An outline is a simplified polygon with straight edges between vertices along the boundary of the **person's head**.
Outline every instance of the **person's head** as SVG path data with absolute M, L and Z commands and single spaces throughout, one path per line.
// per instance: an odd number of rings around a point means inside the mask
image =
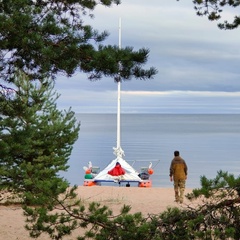
M 180 152 L 179 154 L 179 151 L 174 151 L 174 156 L 179 156 Z

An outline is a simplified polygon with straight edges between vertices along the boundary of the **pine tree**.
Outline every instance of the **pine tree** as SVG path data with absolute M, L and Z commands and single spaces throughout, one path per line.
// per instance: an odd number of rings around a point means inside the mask
M 223 16 L 223 12 L 228 10 L 230 8 L 235 8 L 240 6 L 240 0 L 193 0 L 194 5 L 194 9 L 195 9 L 198 16 L 204 16 L 206 15 L 210 21 L 216 21 L 220 20 Z M 240 17 L 236 15 L 232 17 L 231 21 L 229 17 L 222 22 L 218 24 L 219 29 L 230 30 L 235 29 L 239 27 L 240 23 Z
M 70 76 L 78 70 L 89 73 L 89 79 L 98 79 L 105 75 L 113 77 L 120 72 L 119 65 L 119 61 L 123 61 L 121 68 L 121 74 L 129 79 L 130 75 L 140 79 L 148 79 L 155 75 L 157 71 L 153 67 L 145 71 L 142 67 L 148 57 L 149 50 L 144 48 L 134 52 L 132 48 L 127 47 L 120 50 L 115 46 L 102 47 L 102 43 L 109 34 L 106 30 L 100 33 L 89 25 L 85 23 L 85 18 L 93 16 L 93 12 L 96 6 L 100 4 L 109 7 L 115 4 L 119 4 L 120 0 L 89 0 L 80 1 L 74 0 L 70 1 L 56 0 L 4 0 L 0 2 L 0 78 L 12 82 L 16 69 L 19 69 L 27 74 L 30 79 L 43 79 L 47 77 L 55 78 L 59 72 Z
M 68 167 L 67 163 L 72 150 L 72 147 L 78 136 L 80 126 L 71 110 L 62 112 L 57 109 L 56 101 L 60 96 L 52 90 L 54 86 L 53 81 L 44 80 L 40 82 L 36 81 L 30 81 L 25 74 L 20 73 L 15 76 L 14 86 L 15 92 L 7 97 L 1 97 L 0 102 L 1 115 L 0 124 L 0 150 L 0 188 L 14 189 L 18 193 L 22 193 L 25 203 L 35 204 L 47 202 L 48 195 L 57 195 L 65 191 L 68 185 L 67 181 L 59 176 L 60 171 L 66 171 Z

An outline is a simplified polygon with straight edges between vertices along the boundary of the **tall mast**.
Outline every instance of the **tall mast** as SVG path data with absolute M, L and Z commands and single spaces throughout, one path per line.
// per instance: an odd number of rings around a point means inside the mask
M 114 147 L 114 152 L 117 157 L 122 157 L 124 154 L 124 152 L 121 147 L 121 118 L 120 114 L 121 108 L 121 80 L 120 76 L 119 76 L 117 84 L 118 86 L 118 90 L 117 107 L 117 145 L 115 149 Z M 121 18 L 119 18 L 119 49 L 121 49 Z M 119 71 L 121 68 L 121 62 L 119 62 Z
M 120 132 L 121 126 L 120 127 L 121 123 L 121 118 L 120 114 L 121 108 L 121 81 L 120 77 L 118 83 L 117 81 L 118 89 L 118 96 L 117 100 L 118 98 L 117 107 L 117 147 L 118 149 L 121 148 L 121 130 Z M 119 49 L 121 49 L 121 17 L 119 20 Z

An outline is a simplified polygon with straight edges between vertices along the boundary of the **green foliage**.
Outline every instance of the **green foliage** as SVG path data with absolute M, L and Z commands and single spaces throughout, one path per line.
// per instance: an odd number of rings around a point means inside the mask
M 65 193 L 57 196 L 51 195 L 51 204 L 34 206 L 24 206 L 24 211 L 27 218 L 27 223 L 26 227 L 29 231 L 31 236 L 35 238 L 39 236 L 44 232 L 48 234 L 53 239 L 64 239 L 64 236 L 68 235 L 74 232 L 77 239 L 82 240 L 92 239 L 99 240 L 136 240 L 140 239 L 149 240 L 180 240 L 184 239 L 188 240 L 193 239 L 216 240 L 225 239 L 232 240 L 240 238 L 240 222 L 239 224 L 240 211 L 239 206 L 240 202 L 239 195 L 236 189 L 239 185 L 239 179 L 230 174 L 220 171 L 215 179 L 209 180 L 202 176 L 202 188 L 196 189 L 186 197 L 200 201 L 193 209 L 190 205 L 183 208 L 169 208 L 165 211 L 155 215 L 151 214 L 144 216 L 140 213 L 129 214 L 131 207 L 124 205 L 118 215 L 113 215 L 112 210 L 95 202 L 90 203 L 87 207 L 85 202 L 77 198 L 76 191 L 76 186 L 72 188 L 68 188 Z M 79 228 L 86 231 L 79 233 Z
M 234 8 L 239 7 L 240 3 L 240 1 L 238 0 L 194 0 L 193 2 L 195 6 L 194 8 L 195 8 L 197 15 L 202 16 L 206 15 L 210 21 L 217 20 L 221 19 L 224 8 L 227 10 L 228 6 Z M 229 23 L 229 20 L 226 20 L 221 23 L 218 24 L 219 28 L 222 29 L 229 30 L 238 28 L 240 24 L 240 17 L 238 16 L 234 16 L 233 21 Z
M 69 235 L 71 232 L 80 228 L 86 229 L 85 234 L 81 234 L 76 238 L 83 240 L 87 239 L 108 240 L 120 240 L 118 239 L 127 240 L 136 240 L 143 239 L 147 240 L 154 239 L 162 239 L 157 236 L 155 238 L 156 221 L 154 224 L 143 217 L 141 213 L 129 214 L 130 206 L 123 206 L 119 215 L 114 216 L 111 210 L 106 206 L 101 206 L 99 203 L 93 202 L 89 204 L 88 209 L 81 200 L 76 200 L 74 193 L 75 189 L 69 189 L 63 200 L 56 199 L 55 211 L 46 211 L 46 209 L 40 206 L 36 207 L 30 206 L 25 206 L 25 214 L 27 218 L 27 223 L 26 228 L 29 230 L 32 237 L 38 237 L 43 232 L 48 233 L 52 239 L 62 239 L 65 235 Z
M 57 110 L 56 101 L 59 96 L 53 90 L 54 85 L 52 81 L 45 80 L 47 76 L 56 76 L 60 71 L 70 76 L 78 69 L 89 74 L 89 80 L 100 79 L 103 75 L 112 77 L 117 81 L 124 79 L 129 80 L 133 77 L 140 79 L 148 79 L 157 73 L 155 69 L 144 70 L 142 66 L 146 63 L 149 52 L 146 48 L 135 52 L 130 46 L 120 50 L 117 46 L 104 46 L 100 44 L 107 36 L 108 32 L 98 33 L 82 21 L 84 16 L 90 14 L 99 3 L 109 7 L 113 4 L 120 4 L 118 0 L 49 1 L 41 0 L 34 1 L 24 0 L 1 0 L 0 5 L 0 77 L 12 83 L 15 87 L 11 88 L 4 87 L 4 94 L 0 94 L 0 190 L 8 188 L 18 194 L 21 198 L 26 219 L 26 227 L 32 238 L 37 238 L 43 233 L 47 234 L 53 239 L 61 239 L 80 228 L 84 229 L 85 233 L 78 237 L 79 240 L 91 239 L 102 240 L 163 240 L 202 239 L 206 240 L 219 239 L 240 239 L 240 178 L 226 172 L 219 171 L 215 179 L 208 179 L 204 176 L 201 177 L 201 188 L 195 189 L 187 197 L 192 200 L 200 200 L 199 205 L 194 208 L 188 207 L 182 209 L 170 208 L 164 212 L 157 215 L 150 215 L 146 217 L 139 213 L 129 214 L 131 206 L 124 206 L 118 216 L 114 216 L 112 210 L 107 207 L 94 202 L 87 207 L 76 195 L 76 186 L 70 189 L 67 181 L 59 176 L 59 171 L 66 171 L 68 167 L 67 163 L 80 128 L 71 109 L 63 112 Z M 225 0 L 195 0 L 194 4 L 198 15 L 208 15 L 209 20 L 217 20 L 221 18 L 222 7 L 239 7 L 240 1 Z M 240 23 L 239 18 L 235 17 L 233 23 L 225 22 L 218 27 L 225 29 L 233 29 L 238 27 Z M 92 39 L 99 45 L 92 45 Z
M 170 240 L 174 239 L 178 240 L 183 239 L 197 239 L 212 240 L 227 239 L 231 240 L 240 238 L 240 222 L 239 224 L 240 211 L 239 207 L 240 201 L 238 190 L 240 177 L 236 178 L 233 175 L 226 172 L 219 171 L 215 179 L 207 179 L 205 176 L 201 177 L 201 181 L 202 187 L 193 191 L 192 193 L 187 195 L 188 198 L 192 200 L 198 200 L 199 204 L 195 208 L 189 207 L 181 209 L 175 208 L 170 208 L 156 217 L 154 219 L 157 224 L 157 228 L 155 228 L 155 234 L 158 234 L 159 239 L 163 239 Z M 153 223 L 153 219 L 152 219 L 151 223 Z
M 240 177 L 236 178 L 233 174 L 229 174 L 228 172 L 219 171 L 214 179 L 208 179 L 204 176 L 200 176 L 202 177 L 200 179 L 202 188 L 193 190 L 192 194 L 187 195 L 191 199 L 197 198 L 201 196 L 203 196 L 208 199 L 214 198 L 215 201 L 221 201 L 227 197 L 232 198 L 236 196 L 236 193 L 239 197 L 240 191 L 239 193 L 240 183 Z
M 99 3 L 108 7 L 121 2 L 117 0 L 70 0 L 66 1 L 60 0 L 0 0 L 0 79 L 9 82 L 10 87 L 0 84 L 1 89 L 0 96 L 0 191 L 6 189 L 19 196 L 22 202 L 28 229 L 32 238 L 36 238 L 45 232 L 53 239 L 61 239 L 78 228 L 86 228 L 86 234 L 78 239 L 150 239 L 148 229 L 152 229 L 139 213 L 132 215 L 128 214 L 130 207 L 124 206 L 119 216 L 113 217 L 112 212 L 105 206 L 101 206 L 97 203 L 91 203 L 87 209 L 80 200 L 76 199 L 75 187 L 70 189 L 67 181 L 59 176 L 59 171 L 66 171 L 68 167 L 67 163 L 72 150 L 72 147 L 78 136 L 79 126 L 71 109 L 62 112 L 57 109 L 56 102 L 59 96 L 53 90 L 54 85 L 52 80 L 59 72 L 71 76 L 75 71 L 79 70 L 89 74 L 89 80 L 99 79 L 103 76 L 113 77 L 115 81 L 128 80 L 133 78 L 142 79 L 151 79 L 157 72 L 155 68 L 143 69 L 143 65 L 147 62 L 149 50 L 144 48 L 136 52 L 130 47 L 120 49 L 116 46 L 105 46 L 101 44 L 109 34 L 105 31 L 100 33 L 82 21 L 86 16 L 93 17 L 92 12 Z
M 219 171 L 214 179 L 208 179 L 204 176 L 201 177 L 201 182 L 202 188 L 193 190 L 194 191 L 186 196 L 190 199 L 203 199 L 201 206 L 194 210 L 195 212 L 203 215 L 204 219 L 200 223 L 204 233 L 210 233 L 210 237 L 208 239 L 240 239 L 240 225 L 239 221 L 240 215 L 240 210 L 239 206 L 240 202 L 239 188 L 240 184 L 240 177 L 236 178 L 233 174 L 229 174 L 228 172 Z
M 56 106 L 56 101 L 59 96 L 53 90 L 53 82 L 45 80 L 40 82 L 32 82 L 23 74 L 19 73 L 16 77 L 14 83 L 16 91 L 12 97 L 7 99 L 3 97 L 0 100 L 1 117 L 0 122 L 0 146 L 1 150 L 0 155 L 0 189 L 7 188 L 12 189 L 18 193 L 21 193 L 25 203 L 47 205 L 49 196 L 54 195 L 58 195 L 67 189 L 68 183 L 58 175 L 60 171 L 66 171 L 68 167 L 67 163 L 72 150 L 72 146 L 78 137 L 79 126 L 71 109 L 64 112 L 59 111 Z
M 129 79 L 131 75 L 137 78 L 142 79 L 150 78 L 157 73 L 154 68 L 147 70 L 142 69 L 142 64 L 147 60 L 148 50 L 142 49 L 135 51 L 128 47 L 120 50 L 113 46 L 103 47 L 98 45 L 105 40 L 108 35 L 106 31 L 100 33 L 91 27 L 83 22 L 87 16 L 92 17 L 92 12 L 99 3 L 108 7 L 114 4 L 120 4 L 120 0 L 87 0 L 81 1 L 73 0 L 69 1 L 57 0 L 52 0 L 48 1 L 42 0 L 35 1 L 31 0 L 1 0 L 0 5 L 0 77 L 5 80 L 11 82 L 17 69 L 19 69 L 28 75 L 29 79 L 42 79 L 50 77 L 54 78 L 59 72 L 71 76 L 75 71 L 80 70 L 89 73 L 91 79 L 98 79 L 105 75 L 113 77 L 119 72 L 118 63 L 123 60 L 121 72 L 122 77 Z
M 103 73 L 106 76 L 113 77 L 117 81 L 122 79 L 129 80 L 133 77 L 141 79 L 151 78 L 157 71 L 153 68 L 148 69 L 150 70 L 145 70 L 140 67 L 147 62 L 147 58 L 150 51 L 144 48 L 135 53 L 131 47 L 127 47 L 124 49 L 120 49 L 116 46 L 105 46 L 99 45 L 99 51 L 95 52 L 94 57 L 89 61 L 81 63 L 81 69 L 87 72 L 92 72 L 89 76 L 90 79 L 100 79 Z

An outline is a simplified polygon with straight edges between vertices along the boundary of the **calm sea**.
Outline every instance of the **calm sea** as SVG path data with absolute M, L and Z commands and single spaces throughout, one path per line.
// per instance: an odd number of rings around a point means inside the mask
M 191 115 L 169 114 L 171 115 L 159 114 L 121 114 L 121 146 L 125 153 L 124 159 L 138 171 L 143 167 L 147 167 L 152 161 L 154 172 L 152 176 L 153 187 L 172 187 L 172 183 L 169 180 L 169 168 L 173 155 L 174 150 L 179 150 L 181 155 L 185 160 L 189 169 L 187 187 L 192 188 L 200 187 L 200 176 L 204 175 L 209 178 L 214 178 L 219 170 L 223 170 L 238 176 L 240 172 L 240 115 Z M 62 175 L 72 184 L 82 185 L 84 180 L 85 173 L 83 168 L 90 160 L 94 166 L 98 166 L 102 170 L 111 161 L 116 158 L 113 152 L 113 147 L 116 147 L 117 131 L 117 118 L 116 114 L 76 114 L 77 119 L 81 122 L 81 127 L 78 139 L 74 146 L 69 163 L 70 169 Z

